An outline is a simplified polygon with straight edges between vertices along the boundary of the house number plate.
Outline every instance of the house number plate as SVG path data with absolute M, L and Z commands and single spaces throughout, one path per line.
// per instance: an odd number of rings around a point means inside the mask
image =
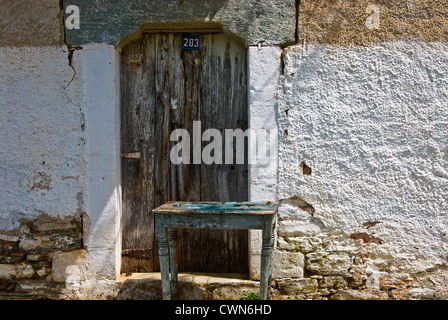
M 183 35 L 182 40 L 182 49 L 187 50 L 200 50 L 200 36 L 198 35 Z

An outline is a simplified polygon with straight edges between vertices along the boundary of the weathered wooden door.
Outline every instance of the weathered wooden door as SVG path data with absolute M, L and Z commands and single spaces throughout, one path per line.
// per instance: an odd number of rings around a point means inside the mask
M 223 138 L 225 129 L 247 128 L 247 63 L 245 47 L 239 42 L 222 34 L 200 34 L 200 50 L 182 50 L 182 33 L 148 33 L 128 44 L 122 49 L 121 74 L 121 141 L 122 163 L 122 273 L 158 271 L 157 242 L 152 209 L 168 201 L 248 201 L 247 161 L 243 164 L 193 164 L 193 149 L 190 164 L 175 165 L 170 160 L 170 151 L 177 141 L 170 141 L 170 133 L 176 129 L 187 129 L 193 141 L 193 121 L 201 121 L 201 132 L 210 128 L 221 130 Z M 225 272 L 248 273 L 248 232 L 244 230 L 221 231 L 217 230 L 184 230 L 179 233 L 179 270 L 195 272 Z M 203 141 L 202 148 L 211 142 Z

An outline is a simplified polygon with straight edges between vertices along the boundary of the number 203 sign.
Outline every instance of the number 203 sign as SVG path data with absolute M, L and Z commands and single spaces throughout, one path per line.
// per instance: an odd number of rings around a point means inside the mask
M 200 50 L 200 36 L 198 35 L 185 35 L 185 33 L 182 37 L 182 49 L 187 50 Z

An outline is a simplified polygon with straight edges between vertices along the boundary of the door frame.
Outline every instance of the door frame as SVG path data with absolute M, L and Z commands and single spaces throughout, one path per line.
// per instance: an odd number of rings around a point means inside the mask
M 159 269 L 155 223 L 150 210 L 170 200 L 187 201 L 248 201 L 248 164 L 217 164 L 207 165 L 205 160 L 200 164 L 174 165 L 170 160 L 170 150 L 177 142 L 172 141 L 172 130 L 187 129 L 194 141 L 196 131 L 201 136 L 209 128 L 221 128 L 221 137 L 225 136 L 224 129 L 246 129 L 248 116 L 247 83 L 247 49 L 243 42 L 216 30 L 202 29 L 200 33 L 188 30 L 201 38 L 200 50 L 183 50 L 183 37 L 187 34 L 185 30 L 151 30 L 124 46 L 121 51 L 122 117 L 121 127 L 122 150 L 122 225 L 123 241 L 122 273 L 154 272 Z M 248 230 L 187 230 L 179 232 L 179 271 L 249 274 L 248 251 Z M 209 143 L 202 141 L 201 150 Z M 172 107 L 174 97 L 177 101 L 176 107 Z M 244 151 L 246 160 L 248 151 L 246 147 Z M 190 151 L 194 151 L 196 142 Z
M 87 275 L 94 279 L 118 279 L 121 271 L 121 185 L 120 130 L 120 64 L 121 48 L 129 41 L 137 37 L 141 30 L 123 39 L 117 47 L 105 44 L 84 45 L 82 50 L 74 51 L 72 64 L 80 83 L 82 92 L 80 103 L 85 107 L 86 129 L 87 194 L 84 227 L 84 244 L 86 251 Z M 277 130 L 278 126 L 277 120 L 276 99 L 278 80 L 281 74 L 281 60 L 282 48 L 278 46 L 262 46 L 260 41 L 259 46 L 247 46 L 248 112 L 249 127 Z M 270 165 L 249 165 L 249 201 L 278 201 L 277 185 L 278 181 L 278 148 L 272 150 Z M 251 279 L 259 279 L 261 236 L 260 231 L 249 231 L 249 271 Z

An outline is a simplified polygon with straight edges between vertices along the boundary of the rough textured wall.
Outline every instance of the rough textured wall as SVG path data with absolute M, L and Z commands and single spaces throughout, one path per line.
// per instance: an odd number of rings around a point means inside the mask
M 0 82 L 1 98 L 0 119 L 1 123 L 0 132 L 2 138 L 0 142 L 3 156 L 0 165 L 2 214 L 0 219 L 2 230 L 12 230 L 18 228 L 20 218 L 28 219 L 44 214 L 54 216 L 80 213 L 82 209 L 82 188 L 85 165 L 83 155 L 84 140 L 84 119 L 78 101 L 79 89 L 73 84 L 75 73 L 68 64 L 68 50 L 62 47 L 24 47 L 16 48 L 2 47 L 0 51 L 0 68 L 2 76 Z
M 379 29 L 369 30 L 365 25 L 367 1 L 354 5 L 353 1 L 302 1 L 299 11 L 299 45 L 284 49 L 284 70 L 279 82 L 278 109 L 280 138 L 279 153 L 279 198 L 284 199 L 279 213 L 278 250 L 302 255 L 304 277 L 298 273 L 295 281 L 277 280 L 277 288 L 284 296 L 339 299 L 362 298 L 373 299 L 448 298 L 447 260 L 448 236 L 448 148 L 448 48 L 446 44 L 447 16 L 444 7 L 436 5 L 437 1 L 400 1 L 399 5 L 394 1 L 377 3 L 381 9 Z
M 0 147 L 2 151 L 0 166 L 0 297 L 12 298 L 18 295 L 32 297 L 47 296 L 65 287 L 67 265 L 74 265 L 79 256 L 83 256 L 82 231 L 82 217 L 84 212 L 85 182 L 86 169 L 85 152 L 84 116 L 79 101 L 80 91 L 77 85 L 77 77 L 68 62 L 68 51 L 66 47 L 55 46 L 35 47 L 0 47 Z
M 59 5 L 61 0 L 30 1 L 2 0 L 1 4 L 0 25 L 0 46 L 38 46 L 59 45 L 63 44 L 63 38 L 62 11 Z
M 446 41 L 448 37 L 448 25 L 447 20 L 448 8 L 445 0 L 421 0 L 415 1 L 405 0 L 301 0 L 299 8 L 298 31 L 298 43 L 303 44 L 362 45 L 366 45 L 372 43 L 388 41 L 411 40 L 431 42 L 432 41 Z M 378 29 L 374 24 L 378 17 Z M 375 16 L 376 11 L 380 16 Z

